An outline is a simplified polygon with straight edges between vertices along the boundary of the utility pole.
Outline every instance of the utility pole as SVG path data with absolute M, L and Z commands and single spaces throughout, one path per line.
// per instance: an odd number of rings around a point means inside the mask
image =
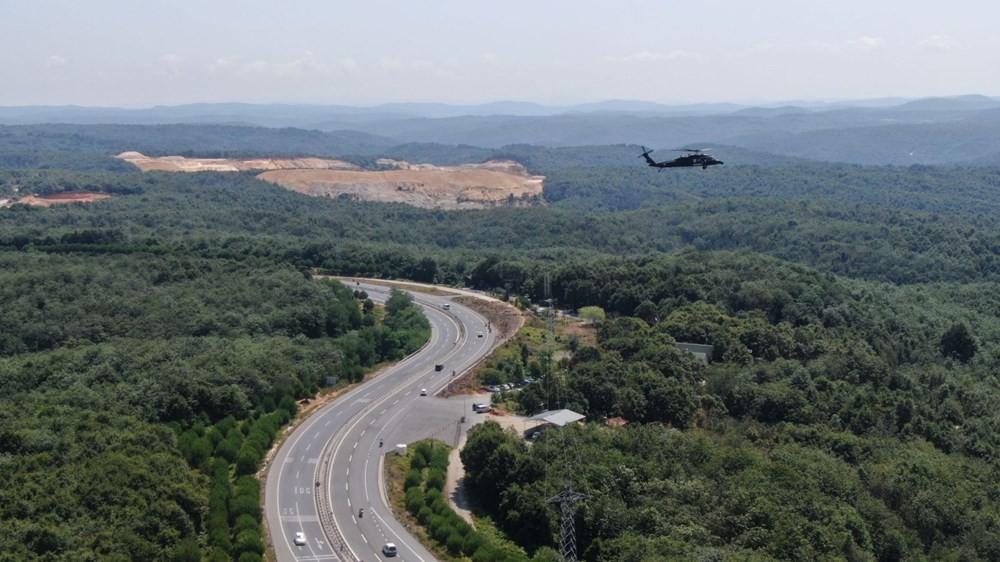
M 551 277 L 550 272 L 546 271 L 544 275 L 544 296 L 547 307 L 547 326 L 549 339 L 553 337 L 553 301 L 551 293 Z

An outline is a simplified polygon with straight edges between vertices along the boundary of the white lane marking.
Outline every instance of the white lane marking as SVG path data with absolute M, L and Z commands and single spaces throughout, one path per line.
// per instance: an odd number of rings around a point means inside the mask
M 383 471 L 384 455 L 379 454 L 379 459 L 378 476 L 379 496 L 383 506 L 388 509 L 388 500 L 385 491 L 384 473 Z M 394 542 L 398 544 L 405 544 L 393 531 L 386 525 L 386 529 L 392 536 L 381 530 L 383 538 L 387 539 L 386 542 Z M 383 427 L 383 432 L 406 410 L 400 409 L 395 412 Z M 367 481 L 363 481 L 365 488 L 365 493 L 366 501 L 371 504 L 369 489 Z M 382 521 L 386 521 L 373 509 L 372 508 L 373 516 Z M 420 562 L 426 562 L 419 554 L 414 551 L 413 553 Z M 368 468 L 368 459 L 366 459 L 365 471 L 367 474 Z
M 429 347 L 433 347 L 440 339 L 439 332 L 433 332 Z M 341 446 L 347 444 L 343 441 L 347 440 L 342 438 L 340 441 L 340 444 L 334 445 L 335 449 L 332 457 L 336 458 L 337 454 L 337 450 L 339 450 Z M 457 341 L 465 339 L 468 340 L 467 335 L 464 339 L 462 336 L 462 332 L 458 331 Z M 392 417 L 391 419 L 393 419 L 404 411 L 403 409 L 399 409 Z M 454 326 L 458 329 L 458 324 L 455 319 L 449 318 L 449 319 Z M 401 400 L 397 398 L 392 404 L 393 407 L 401 401 Z M 362 538 L 367 543 L 369 542 L 368 537 L 362 534 Z M 379 415 L 380 416 L 384 415 L 389 408 L 385 408 Z M 345 481 L 345 490 L 349 490 L 349 483 Z M 356 427 L 361 420 L 360 419 L 351 426 Z M 357 446 L 357 442 L 356 440 L 352 448 L 352 452 Z M 349 463 L 353 462 L 353 453 L 348 461 Z M 351 550 L 349 543 L 348 547 L 351 551 L 351 555 L 355 554 L 352 548 Z M 344 428 L 347 430 L 347 434 L 349 434 L 351 430 L 350 428 Z M 336 514 L 333 514 L 335 523 L 336 525 Z M 447 357 L 444 359 L 448 360 L 452 359 L 451 357 Z M 418 555 L 416 556 L 422 561 L 424 560 Z M 375 389 L 381 391 L 381 387 L 378 387 Z M 366 497 L 368 492 L 366 488 Z M 365 394 L 366 398 L 369 394 Z M 378 402 L 377 398 L 374 402 Z M 327 489 L 329 490 L 332 488 L 328 487 Z M 366 403 L 369 400 L 365 400 Z M 288 540 L 286 537 L 286 542 Z M 367 413 L 370 415 L 370 412 Z

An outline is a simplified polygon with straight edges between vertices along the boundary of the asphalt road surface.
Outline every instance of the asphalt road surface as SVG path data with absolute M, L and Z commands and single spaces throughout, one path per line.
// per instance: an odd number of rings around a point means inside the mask
M 301 424 L 283 443 L 271 463 L 265 487 L 265 510 L 275 554 L 279 561 L 371 561 L 383 559 L 382 545 L 392 541 L 398 548 L 397 561 L 429 561 L 436 559 L 393 518 L 383 493 L 382 466 L 384 454 L 395 450 L 396 446 L 432 436 L 455 445 L 469 423 L 477 419 L 468 400 L 435 398 L 434 394 L 452 381 L 452 372 L 461 373 L 489 353 L 495 342 L 494 333 L 487 328 L 486 319 L 469 309 L 443 298 L 411 291 L 415 303 L 422 307 L 432 326 L 432 337 L 425 347 L 372 380 L 351 390 Z M 374 301 L 387 300 L 388 287 L 348 282 L 349 287 L 365 290 Z M 321 512 L 337 529 L 328 539 L 320 524 Z M 299 531 L 306 537 L 303 545 L 293 544 Z M 450 310 L 443 310 L 444 303 L 450 303 Z M 444 365 L 441 371 L 435 370 L 435 365 Z M 427 389 L 427 396 L 421 396 L 421 389 Z

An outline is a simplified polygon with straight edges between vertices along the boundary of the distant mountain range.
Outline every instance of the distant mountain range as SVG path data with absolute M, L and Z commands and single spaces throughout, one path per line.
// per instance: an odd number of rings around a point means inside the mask
M 338 134 L 363 133 L 371 147 L 411 143 L 435 143 L 496 148 L 519 143 L 552 147 L 621 144 L 641 144 L 656 148 L 727 146 L 794 157 L 864 164 L 992 164 L 1000 161 L 1000 100 L 987 96 L 969 95 L 944 98 L 909 99 L 891 98 L 842 102 L 796 102 L 761 105 L 719 104 L 670 105 L 648 102 L 620 100 L 565 106 L 506 101 L 475 105 L 424 103 L 397 103 L 366 107 L 305 105 L 197 104 L 136 109 L 65 106 L 0 107 L 0 124 L 16 126 L 46 123 L 140 125 L 177 124 L 206 124 L 277 128 L 290 127 Z

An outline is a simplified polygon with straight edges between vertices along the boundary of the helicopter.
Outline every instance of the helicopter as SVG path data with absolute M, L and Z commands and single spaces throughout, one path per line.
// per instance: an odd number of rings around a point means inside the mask
M 643 145 L 643 152 L 639 157 L 644 158 L 650 167 L 655 167 L 661 169 L 671 167 L 691 167 L 700 166 L 704 169 L 712 165 L 722 165 L 723 162 L 708 155 L 703 154 L 704 150 L 687 148 L 674 150 L 680 152 L 688 152 L 689 154 L 679 157 L 673 160 L 658 162 L 654 161 L 649 155 L 653 150 L 647 150 Z

